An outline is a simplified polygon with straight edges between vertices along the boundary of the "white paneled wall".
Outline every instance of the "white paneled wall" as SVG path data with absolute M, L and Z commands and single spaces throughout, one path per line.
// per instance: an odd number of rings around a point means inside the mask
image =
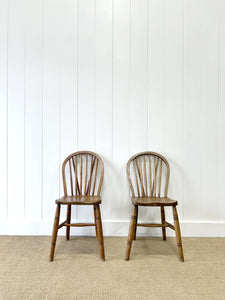
M 0 0 L 0 217 L 0 234 L 51 234 L 51 230 L 55 207 L 54 200 L 62 195 L 61 166 L 65 157 L 76 150 L 92 150 L 101 155 L 105 165 L 105 174 L 102 195 L 103 199 L 102 214 L 105 235 L 127 235 L 131 207 L 125 169 L 128 158 L 136 152 L 150 150 L 158 152 L 166 156 L 171 166 L 170 195 L 179 201 L 179 211 L 183 236 L 225 236 L 225 4 L 224 0 L 35 0 Z M 84 221 L 92 217 L 92 209 L 79 207 L 73 210 L 73 218 Z M 145 221 L 150 217 L 157 222 L 159 218 L 159 210 L 141 209 L 140 218 Z M 94 234 L 93 228 L 73 229 L 72 234 Z M 139 234 L 160 234 L 160 230 L 140 229 Z M 171 211 L 166 214 L 171 219 Z

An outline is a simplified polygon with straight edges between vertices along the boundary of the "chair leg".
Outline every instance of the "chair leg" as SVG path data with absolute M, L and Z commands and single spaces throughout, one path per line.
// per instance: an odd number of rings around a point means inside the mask
M 105 261 L 104 245 L 103 236 L 102 226 L 101 215 L 100 209 L 99 205 L 96 205 L 96 218 L 97 230 L 97 234 L 99 243 L 100 251 L 100 256 L 103 261 Z
M 128 238 L 127 243 L 126 249 L 125 260 L 129 260 L 130 256 L 130 254 L 132 243 L 134 237 L 135 231 L 135 224 L 137 216 L 137 206 L 133 206 L 133 210 L 130 223 Z
M 178 215 L 176 207 L 177 206 L 173 206 L 173 212 L 174 222 L 176 238 L 178 250 L 179 255 L 180 259 L 180 261 L 184 261 L 183 251 L 182 244 L 180 228 L 179 222 Z
M 164 224 L 165 224 L 165 211 L 164 206 L 161 206 L 161 223 Z M 164 227 L 162 227 L 162 232 L 163 240 L 166 240 L 166 228 Z
M 138 206 L 137 208 L 137 213 L 136 217 L 135 224 L 134 236 L 133 240 L 136 240 L 137 224 L 138 220 Z
M 98 232 L 97 227 L 96 214 L 96 205 L 93 206 L 94 214 L 95 228 L 96 234 L 97 240 L 98 238 Z
M 53 261 L 55 249 L 56 241 L 57 237 L 58 229 L 60 214 L 60 206 L 58 203 L 56 210 L 54 223 L 53 228 L 52 237 L 50 253 L 49 260 L 50 262 Z
M 71 205 L 68 205 L 67 210 L 67 222 L 70 223 L 71 221 Z M 66 239 L 69 240 L 70 238 L 70 226 L 67 226 L 66 229 Z

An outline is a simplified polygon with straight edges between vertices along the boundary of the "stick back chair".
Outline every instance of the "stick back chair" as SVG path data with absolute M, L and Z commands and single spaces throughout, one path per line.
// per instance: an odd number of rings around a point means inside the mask
M 136 239 L 136 234 L 137 226 L 148 227 L 162 227 L 162 232 L 163 240 L 166 240 L 166 226 L 174 230 L 175 230 L 177 244 L 179 256 L 181 261 L 184 261 L 181 236 L 178 215 L 176 207 L 178 202 L 167 197 L 168 191 L 170 171 L 169 163 L 167 161 L 162 155 L 154 152 L 141 152 L 131 157 L 127 163 L 127 174 L 132 196 L 131 199 L 132 200 L 133 210 L 131 218 L 126 251 L 125 260 L 129 260 L 132 243 L 132 241 Z M 146 206 L 150 207 L 152 206 L 161 208 L 161 224 L 149 223 L 138 223 L 138 206 Z M 174 225 L 167 222 L 165 218 L 165 206 L 171 206 L 173 211 Z
M 54 202 L 57 204 L 53 229 L 49 261 L 53 261 L 57 236 L 58 231 L 61 227 L 66 226 L 66 239 L 69 240 L 70 236 L 70 227 L 95 226 L 96 236 L 99 242 L 100 252 L 100 256 L 103 261 L 105 260 L 103 236 L 100 208 L 101 198 L 100 194 L 103 180 L 104 170 L 103 160 L 95 153 L 88 151 L 81 151 L 70 154 L 64 161 L 62 167 L 62 175 L 64 192 L 64 196 Z M 71 223 L 71 207 L 74 205 L 92 205 L 94 214 L 94 223 Z M 67 205 L 67 216 L 65 221 L 59 224 L 60 216 L 60 211 L 61 205 Z

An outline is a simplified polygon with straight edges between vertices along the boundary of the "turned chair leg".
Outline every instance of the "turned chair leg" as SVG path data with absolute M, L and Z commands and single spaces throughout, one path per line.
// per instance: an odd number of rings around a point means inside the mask
M 105 261 L 104 245 L 103 236 L 102 226 L 101 215 L 100 209 L 99 205 L 96 205 L 96 217 L 97 231 L 97 235 L 99 243 L 100 252 L 100 256 L 103 261 Z
M 68 205 L 67 210 L 67 223 L 70 224 L 71 220 L 71 205 Z M 70 226 L 67 226 L 66 231 L 66 239 L 69 240 L 70 238 Z
M 98 233 L 97 226 L 96 213 L 96 205 L 93 206 L 94 216 L 95 228 L 96 234 L 97 240 L 98 238 Z
M 132 241 L 134 237 L 135 231 L 135 227 L 137 215 L 137 206 L 133 206 L 133 210 L 130 223 L 128 238 L 127 243 L 125 258 L 125 260 L 129 260 L 130 256 L 131 247 L 132 245 Z
M 182 244 L 180 228 L 179 222 L 178 215 L 177 211 L 176 206 L 173 206 L 173 211 L 174 223 L 175 229 L 176 239 L 180 261 L 184 261 L 183 251 Z
M 55 218 L 53 228 L 52 236 L 51 247 L 49 260 L 50 262 L 53 261 L 55 249 L 56 241 L 57 237 L 58 229 L 60 214 L 60 205 L 57 205 L 55 216 Z
M 161 223 L 164 224 L 165 224 L 165 211 L 164 206 L 161 206 Z M 166 240 L 166 228 L 164 227 L 162 227 L 162 232 L 163 240 Z
M 138 205 L 137 208 L 137 213 L 135 223 L 134 236 L 133 240 L 136 240 L 137 224 L 138 220 Z

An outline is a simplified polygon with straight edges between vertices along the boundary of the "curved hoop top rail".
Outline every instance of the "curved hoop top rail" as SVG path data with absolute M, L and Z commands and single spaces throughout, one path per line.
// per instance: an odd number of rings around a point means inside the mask
M 131 157 L 127 163 L 127 167 L 126 169 L 132 195 L 132 197 L 167 197 L 168 191 L 169 179 L 170 173 L 170 169 L 168 161 L 162 155 L 155 152 L 146 151 L 144 152 L 138 153 Z
M 72 195 L 70 196 L 81 195 L 100 195 L 103 180 L 104 170 L 104 165 L 102 159 L 96 153 L 89 151 L 80 151 L 70 154 L 64 161 L 62 167 L 62 171 L 64 194 L 65 196 Z

